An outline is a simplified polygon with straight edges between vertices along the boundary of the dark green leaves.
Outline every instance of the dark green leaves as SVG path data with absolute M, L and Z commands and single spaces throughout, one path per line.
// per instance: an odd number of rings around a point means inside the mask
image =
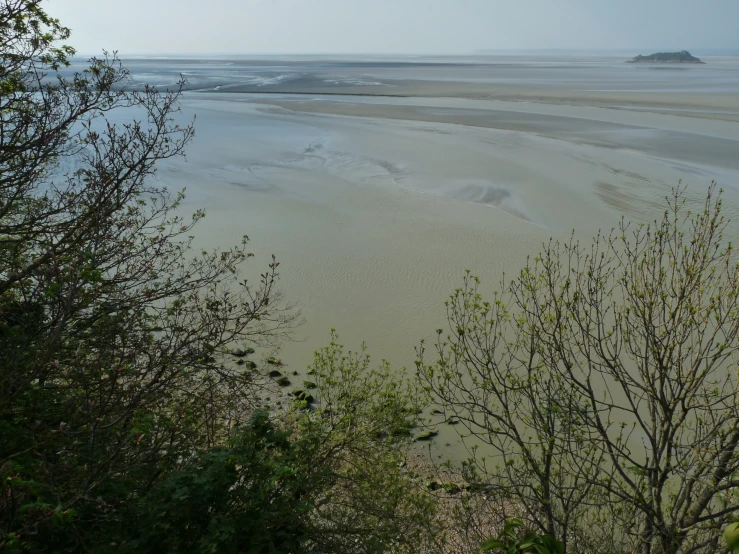
M 564 554 L 564 544 L 549 535 L 536 534 L 527 532 L 525 523 L 521 519 L 513 518 L 506 521 L 504 528 L 497 537 L 486 541 L 482 544 L 479 552 L 495 554 Z

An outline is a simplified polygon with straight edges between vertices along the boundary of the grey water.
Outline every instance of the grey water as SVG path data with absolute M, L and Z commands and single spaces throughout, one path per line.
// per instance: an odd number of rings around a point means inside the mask
M 132 75 L 132 86 L 172 87 L 182 75 L 186 80 L 188 90 L 201 91 L 237 92 L 292 91 L 299 89 L 352 87 L 365 88 L 367 93 L 374 94 L 373 88 L 394 86 L 401 82 L 446 82 L 520 86 L 555 90 L 647 92 L 687 92 L 739 94 L 739 57 L 725 56 L 704 56 L 705 65 L 665 66 L 645 64 L 627 64 L 623 56 L 508 56 L 429 57 L 417 56 L 388 57 L 354 56 L 341 57 L 309 56 L 212 57 L 199 59 L 170 57 L 130 57 L 123 60 Z M 70 70 L 82 70 L 86 60 L 77 57 Z

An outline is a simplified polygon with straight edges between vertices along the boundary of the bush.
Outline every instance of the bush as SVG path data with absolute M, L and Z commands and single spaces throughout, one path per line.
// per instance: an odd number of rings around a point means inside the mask
M 408 439 L 378 438 L 379 430 L 408 421 L 408 406 L 417 407 L 418 394 L 384 366 L 371 370 L 368 357 L 344 353 L 341 346 L 334 342 L 316 354 L 313 370 L 321 385 L 317 410 L 308 412 L 297 409 L 283 417 L 270 418 L 265 412 L 257 412 L 228 444 L 201 453 L 157 483 L 134 512 L 123 517 L 126 530 L 115 546 L 133 552 L 194 552 L 311 553 L 429 552 L 425 545 L 434 537 L 435 504 L 403 469 Z
M 67 80 L 56 74 L 74 50 L 58 45 L 70 32 L 43 11 L 38 0 L 2 0 L 0 8 L 0 354 L 0 547 L 81 551 L 90 547 L 140 497 L 193 452 L 223 444 L 248 416 L 255 376 L 225 364 L 228 347 L 236 342 L 266 342 L 283 337 L 294 321 L 276 294 L 277 263 L 273 260 L 259 284 L 246 283 L 239 271 L 247 257 L 246 242 L 221 252 L 193 252 L 191 232 L 203 213 L 186 220 L 176 214 L 181 196 L 153 186 L 151 179 L 157 161 L 180 155 L 193 135 L 192 126 L 177 123 L 179 90 L 124 92 L 129 75 L 114 56 L 90 60 L 89 68 Z M 120 126 L 107 123 L 107 113 L 124 108 L 136 119 Z
M 739 267 L 733 246 L 722 236 L 726 226 L 720 196 L 711 185 L 704 205 L 697 213 L 686 211 L 684 190 L 676 189 L 661 220 L 633 228 L 625 223 L 608 236 L 598 235 L 591 246 L 553 241 L 489 302 L 478 292 L 479 280 L 469 274 L 447 304 L 450 330 L 446 338 L 440 330 L 434 363 L 428 363 L 424 345 L 420 347 L 419 377 L 448 414 L 459 420 L 462 435 L 491 449 L 487 458 L 477 453 L 465 467 L 469 479 L 486 483 L 489 494 L 520 509 L 538 532 L 552 535 L 563 542 L 567 552 L 715 552 L 723 526 L 737 506 L 739 458 L 739 411 L 737 407 L 737 376 L 733 361 L 739 350 Z

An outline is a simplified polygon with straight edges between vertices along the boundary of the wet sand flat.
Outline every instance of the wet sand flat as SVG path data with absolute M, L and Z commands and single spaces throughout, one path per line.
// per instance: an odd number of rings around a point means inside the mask
M 573 228 L 582 241 L 618 223 L 621 217 L 645 222 L 661 214 L 665 196 L 682 178 L 692 199 L 699 200 L 713 179 L 726 189 L 727 214 L 739 222 L 739 58 L 707 59 L 708 65 L 681 71 L 628 66 L 618 59 L 582 58 L 573 59 L 492 57 L 401 59 L 301 57 L 260 59 L 134 60 L 130 62 L 135 87 L 147 83 L 164 89 L 183 75 L 189 80 L 182 107 L 185 117 L 196 116 L 196 137 L 185 160 L 172 160 L 160 166 L 159 182 L 173 189 L 187 188 L 186 211 L 204 207 L 209 215 L 197 231 L 199 245 L 224 247 L 249 234 L 255 255 L 248 269 L 255 278 L 275 253 L 281 263 L 283 292 L 302 309 L 305 323 L 280 354 L 290 370 L 303 371 L 315 351 L 327 342 L 330 327 L 336 327 L 346 343 L 355 347 L 366 339 L 374 356 L 387 358 L 393 365 L 412 367 L 419 339 L 432 338 L 445 322 L 444 300 L 460 284 L 466 268 L 481 276 L 486 290 L 493 290 L 504 273 L 513 276 L 549 237 L 569 238 Z
M 408 99 L 364 98 L 360 101 L 351 97 L 334 97 L 306 100 L 290 98 L 274 99 L 263 97 L 257 101 L 299 112 L 454 124 L 476 127 L 513 131 L 572 142 L 615 148 L 629 148 L 665 158 L 686 159 L 696 163 L 735 170 L 739 169 L 739 156 L 736 156 L 739 126 L 730 121 L 696 118 L 689 120 L 682 116 L 651 112 L 640 112 L 624 109 L 560 106 L 518 102 L 436 99 L 432 102 L 419 98 Z
M 739 59 L 722 59 L 696 69 L 667 71 L 628 67 L 615 60 L 550 59 L 390 60 L 372 59 L 274 58 L 259 60 L 142 60 L 131 66 L 135 81 L 165 87 L 184 72 L 190 83 L 182 104 L 184 117 L 196 116 L 196 136 L 185 159 L 162 163 L 157 179 L 171 189 L 187 188 L 184 211 L 206 208 L 208 216 L 197 230 L 198 244 L 209 248 L 230 245 L 247 233 L 256 257 L 248 262 L 249 276 L 257 279 L 274 253 L 281 265 L 281 289 L 302 311 L 305 322 L 279 354 L 290 372 L 303 372 L 314 351 L 326 344 L 333 326 L 353 349 L 366 339 L 372 355 L 412 369 L 419 339 L 434 339 L 436 329 L 445 327 L 445 300 L 460 284 L 467 268 L 482 277 L 484 291 L 494 291 L 503 275 L 514 276 L 548 238 L 589 240 L 600 229 L 611 229 L 623 217 L 640 223 L 658 217 L 664 209 L 664 198 L 681 179 L 691 202 L 699 203 L 713 179 L 725 189 L 725 213 L 739 225 Z
M 465 268 L 479 273 L 491 291 L 504 272 L 513 276 L 548 237 L 567 238 L 574 227 L 579 238 L 587 239 L 599 229 L 614 226 L 622 215 L 641 222 L 660 214 L 665 194 L 683 178 L 696 200 L 714 178 L 727 188 L 729 214 L 739 217 L 736 186 L 739 169 L 733 152 L 739 132 L 735 123 L 584 107 L 529 105 L 459 106 L 456 99 L 421 100 L 403 99 L 404 105 L 337 98 L 302 99 L 233 94 L 190 94 L 184 100 L 185 113 L 197 114 L 197 136 L 186 161 L 169 164 L 159 176 L 168 186 L 188 185 L 188 207 L 205 206 L 209 215 L 200 230 L 201 242 L 215 247 L 249 234 L 258 262 L 275 253 L 281 262 L 283 292 L 301 306 L 306 322 L 297 335 L 300 341 L 285 346 L 282 356 L 291 368 L 302 370 L 312 352 L 326 342 L 329 328 L 336 327 L 350 345 L 367 339 L 372 353 L 399 365 L 412 365 L 417 340 L 431 337 L 444 322 L 443 300 L 459 285 Z
M 496 100 L 514 102 L 531 102 L 558 105 L 603 107 L 610 108 L 617 107 L 646 110 L 651 112 L 730 121 L 739 121 L 739 107 L 736 94 L 716 93 L 680 93 L 664 91 L 647 91 L 591 90 L 556 90 L 536 87 L 531 89 L 513 85 L 483 86 L 477 84 L 441 83 L 432 81 L 407 83 L 402 81 L 387 87 L 323 86 L 304 87 L 292 85 L 277 87 L 234 87 L 219 91 L 220 93 L 283 94 L 292 94 L 305 96 L 324 95 L 399 98 L 454 98 L 472 100 Z

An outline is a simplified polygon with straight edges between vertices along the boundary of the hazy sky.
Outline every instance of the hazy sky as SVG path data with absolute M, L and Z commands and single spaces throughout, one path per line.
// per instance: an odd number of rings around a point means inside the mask
M 739 0 L 206 0 L 51 0 L 47 4 L 48 11 L 74 30 L 71 42 L 83 54 L 116 49 L 122 54 L 151 53 L 468 53 L 483 49 L 624 49 L 647 53 L 652 49 L 739 48 Z

